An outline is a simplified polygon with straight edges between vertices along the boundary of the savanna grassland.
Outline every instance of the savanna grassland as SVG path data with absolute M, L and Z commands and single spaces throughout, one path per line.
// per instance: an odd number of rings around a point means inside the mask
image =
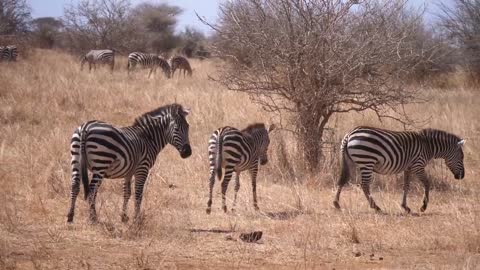
M 337 146 L 345 132 L 357 125 L 365 124 L 398 129 L 400 125 L 386 121 L 382 123 L 371 113 L 341 115 L 330 123 L 330 141 L 336 142 L 318 174 L 311 176 L 303 172 L 292 135 L 286 131 L 279 130 L 272 135 L 269 163 L 260 169 L 258 180 L 259 212 L 253 210 L 249 174 L 242 175 L 237 212 L 224 214 L 221 210 L 220 185 L 216 183 L 211 216 L 205 213 L 208 191 L 207 141 L 211 133 L 220 126 L 230 125 L 242 128 L 253 122 L 273 123 L 276 118 L 264 112 L 244 94 L 225 90 L 207 77 L 216 73 L 221 63 L 215 60 L 193 61 L 194 73 L 192 78 L 166 80 L 160 72 L 148 80 L 146 70 L 138 70 L 128 79 L 125 59 L 119 59 L 113 76 L 106 68 L 99 68 L 96 72 L 80 71 L 77 59 L 66 54 L 40 50 L 15 63 L 0 63 L 0 269 L 228 269 L 232 268 L 325 269 L 480 269 L 480 89 L 455 83 L 445 89 L 424 87 L 423 92 L 429 102 L 405 108 L 410 116 L 427 121 L 425 126 L 447 130 L 466 138 L 465 153 L 466 178 L 456 181 L 442 162 L 435 162 L 428 167 L 433 183 L 429 207 L 425 213 L 418 213 L 424 190 L 415 179 L 409 196 L 409 204 L 415 214 L 406 215 L 401 208 L 402 176 L 377 177 L 371 191 L 385 214 L 377 214 L 370 209 L 356 181 L 343 191 L 341 200 L 342 212 L 333 209 L 334 183 L 338 175 Z M 73 130 L 84 121 L 92 119 L 104 120 L 119 126 L 130 125 L 139 114 L 174 101 L 192 109 L 188 117 L 193 155 L 184 161 L 171 145 L 161 152 L 148 180 L 142 205 L 143 217 L 138 223 L 123 224 L 120 220 L 123 181 L 106 179 L 101 186 L 97 200 L 99 223 L 93 226 L 88 223 L 87 207 L 81 191 L 73 224 L 66 224 L 70 187 L 70 164 L 69 143 Z M 259 243 L 245 243 L 238 239 L 239 233 L 262 230 L 264 235 Z M 227 204 L 231 206 L 233 195 L 233 181 L 229 188 Z M 451 77 L 451 82 L 462 81 L 457 77 Z M 133 199 L 129 209 L 133 213 Z

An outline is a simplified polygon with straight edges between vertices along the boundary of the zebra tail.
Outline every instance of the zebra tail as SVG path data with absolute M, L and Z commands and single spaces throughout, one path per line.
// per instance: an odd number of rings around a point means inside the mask
M 85 143 L 85 135 L 86 131 L 85 130 L 81 130 L 80 138 L 80 156 L 81 154 L 80 160 L 81 174 L 82 182 L 84 189 L 84 195 L 85 193 L 84 199 L 87 200 L 89 193 L 89 181 L 88 176 L 87 161 L 87 157 Z
M 341 167 L 341 174 L 340 179 L 346 183 L 350 177 L 350 163 L 351 159 L 347 151 L 347 146 L 349 138 L 348 134 L 342 141 L 341 150 L 341 155 L 342 155 L 340 167 Z
M 216 151 L 217 149 L 215 164 L 215 168 L 217 179 L 220 181 L 222 181 L 223 177 L 222 165 L 223 159 L 223 137 L 220 131 L 218 138 L 217 145 Z

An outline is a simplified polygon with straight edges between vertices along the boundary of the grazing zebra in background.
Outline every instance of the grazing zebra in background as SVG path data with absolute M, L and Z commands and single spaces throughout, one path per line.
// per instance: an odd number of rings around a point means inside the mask
M 95 70 L 96 68 L 96 64 L 107 64 L 109 65 L 112 72 L 113 72 L 115 63 L 115 51 L 113 50 L 108 49 L 104 50 L 91 50 L 86 54 L 82 57 L 81 64 L 81 70 L 83 70 L 83 67 L 86 61 L 89 65 L 89 71 L 91 71 L 92 67 L 92 65 Z
M 18 54 L 17 47 L 14 45 L 10 45 L 6 46 L 0 46 L 0 61 L 16 61 L 17 56 Z
M 212 192 L 215 180 L 215 175 L 221 181 L 223 177 L 222 188 L 222 205 L 224 212 L 227 212 L 226 199 L 226 189 L 234 171 L 236 175 L 235 182 L 235 192 L 232 210 L 233 212 L 235 209 L 237 194 L 240 187 L 239 176 L 242 171 L 249 170 L 251 176 L 253 193 L 253 201 L 255 209 L 258 210 L 256 188 L 256 179 L 259 165 L 265 165 L 268 161 L 267 152 L 270 141 L 269 134 L 274 128 L 274 124 L 270 126 L 268 131 L 263 123 L 256 123 L 249 126 L 241 131 L 235 128 L 229 126 L 220 128 L 213 133 L 209 140 L 209 144 L 208 148 L 210 169 L 209 188 L 209 198 L 207 206 L 206 213 L 210 215 L 212 202 Z
M 137 64 L 145 68 L 150 68 L 150 71 L 147 77 L 151 77 L 152 72 L 156 72 L 156 68 L 159 67 L 162 69 L 166 77 L 170 79 L 171 73 L 171 68 L 167 61 L 161 57 L 157 55 L 153 54 L 149 54 L 138 52 L 134 52 L 129 54 L 128 59 L 128 63 L 127 67 L 128 73 L 134 68 L 135 68 Z
M 338 188 L 334 202 L 334 206 L 339 209 L 339 199 L 342 188 L 348 181 L 350 177 L 350 170 L 349 165 L 354 164 L 359 170 L 362 178 L 361 186 L 371 208 L 381 211 L 374 201 L 370 193 L 369 185 L 374 172 L 385 175 L 389 175 L 404 172 L 404 190 L 402 206 L 408 214 L 411 210 L 407 205 L 407 195 L 410 183 L 410 175 L 414 175 L 423 183 L 425 190 L 423 205 L 420 210 L 424 212 L 428 206 L 430 184 L 425 171 L 425 167 L 430 160 L 440 158 L 444 159 L 448 167 L 456 179 L 464 179 L 464 173 L 463 154 L 462 147 L 466 141 L 454 135 L 441 130 L 429 129 L 424 129 L 418 132 L 406 131 L 400 132 L 368 127 L 357 127 L 343 138 L 341 147 L 342 157 L 341 175 L 338 182 Z
M 182 70 L 183 68 L 183 74 L 185 78 L 185 73 L 188 72 L 188 76 L 192 76 L 192 69 L 188 61 L 185 57 L 181 56 L 174 56 L 170 59 L 170 63 L 172 72 L 172 77 L 173 77 L 176 70 Z
M 10 57 L 10 61 L 16 61 L 18 55 L 17 46 L 15 45 L 10 45 L 6 47 L 9 51 Z
M 131 181 L 133 176 L 135 183 L 135 218 L 139 217 L 144 185 L 150 170 L 154 163 L 159 152 L 168 144 L 173 145 L 179 152 L 182 158 L 188 158 L 192 153 L 189 141 L 189 125 L 186 120 L 189 111 L 178 104 L 172 104 L 150 111 L 135 119 L 132 126 L 118 128 L 106 123 L 98 121 L 90 121 L 83 124 L 75 130 L 71 140 L 72 178 L 71 203 L 67 221 L 73 222 L 75 203 L 79 191 L 81 178 L 84 187 L 85 197 L 88 201 L 90 206 L 90 221 L 95 222 L 97 218 L 95 207 L 95 199 L 103 178 L 124 178 L 124 198 L 122 216 L 122 222 L 128 221 L 127 210 L 128 201 L 131 194 Z M 92 172 L 92 180 L 89 184 L 87 168 Z

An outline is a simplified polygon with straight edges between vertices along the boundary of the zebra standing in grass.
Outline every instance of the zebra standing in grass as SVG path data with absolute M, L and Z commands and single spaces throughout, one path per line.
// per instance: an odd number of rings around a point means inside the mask
M 188 158 L 192 153 L 189 141 L 189 125 L 186 120 L 189 111 L 178 104 L 172 104 L 150 111 L 135 119 L 132 126 L 118 128 L 106 123 L 98 121 L 90 121 L 83 124 L 75 130 L 71 140 L 72 172 L 72 180 L 71 203 L 67 221 L 73 222 L 75 203 L 79 191 L 81 178 L 84 187 L 85 197 L 88 201 L 90 206 L 90 221 L 95 222 L 97 218 L 95 207 L 95 199 L 103 178 L 124 178 L 124 197 L 122 217 L 123 222 L 128 221 L 127 210 L 128 201 L 131 195 L 131 181 L 134 176 L 135 184 L 135 218 L 139 217 L 144 185 L 150 170 L 154 163 L 159 152 L 168 144 L 172 145 L 179 151 L 181 158 Z M 92 180 L 89 184 L 87 168 L 92 172 Z
M 456 179 L 464 179 L 464 173 L 463 154 L 462 147 L 466 141 L 445 131 L 430 129 L 424 129 L 418 132 L 406 131 L 400 132 L 368 127 L 357 127 L 345 136 L 341 146 L 342 158 L 341 175 L 338 182 L 338 188 L 334 202 L 334 206 L 339 209 L 339 199 L 342 188 L 348 181 L 350 177 L 349 165 L 354 164 L 359 170 L 362 178 L 361 186 L 371 208 L 381 211 L 370 194 L 369 185 L 374 171 L 380 174 L 389 175 L 404 172 L 404 191 L 402 205 L 406 212 L 411 212 L 407 204 L 407 195 L 410 183 L 410 175 L 414 175 L 423 183 L 425 190 L 423 204 L 420 210 L 424 212 L 428 206 L 430 185 L 424 168 L 431 159 L 443 158 Z
M 172 77 L 173 77 L 176 70 L 183 70 L 183 74 L 185 78 L 185 73 L 187 72 L 189 76 L 192 76 L 192 69 L 188 61 L 185 57 L 181 56 L 173 56 L 170 60 L 170 64 L 172 72 Z
M 258 210 L 256 188 L 256 179 L 259 165 L 265 165 L 268 161 L 267 152 L 270 141 L 269 137 L 269 133 L 274 129 L 274 125 L 271 125 L 267 132 L 265 125 L 260 123 L 250 125 L 242 131 L 229 126 L 220 128 L 214 132 L 210 138 L 208 147 L 210 168 L 209 189 L 209 198 L 206 211 L 210 215 L 212 202 L 212 192 L 215 180 L 215 175 L 221 181 L 223 177 L 222 188 L 222 206 L 225 213 L 227 211 L 226 200 L 226 192 L 228 185 L 234 171 L 236 175 L 235 182 L 235 192 L 232 211 L 235 209 L 237 194 L 240 187 L 239 176 L 242 171 L 249 170 L 251 176 L 253 193 L 253 201 L 255 209 Z
M 104 50 L 91 50 L 86 54 L 82 57 L 81 64 L 81 70 L 83 70 L 83 67 L 86 61 L 89 65 L 89 71 L 91 71 L 92 67 L 96 70 L 96 64 L 107 64 L 110 66 L 110 70 L 113 72 L 115 63 L 115 51 L 113 50 L 108 49 Z
M 167 61 L 161 57 L 157 55 L 153 54 L 149 54 L 138 52 L 134 52 L 129 54 L 127 67 L 128 73 L 134 68 L 138 65 L 142 66 L 144 68 L 150 68 L 150 71 L 147 77 L 151 77 L 152 72 L 156 72 L 156 68 L 159 67 L 162 69 L 166 77 L 170 79 L 171 73 L 171 68 Z
M 0 61 L 16 61 L 17 56 L 18 54 L 17 47 L 14 45 L 10 45 L 6 46 L 0 46 Z

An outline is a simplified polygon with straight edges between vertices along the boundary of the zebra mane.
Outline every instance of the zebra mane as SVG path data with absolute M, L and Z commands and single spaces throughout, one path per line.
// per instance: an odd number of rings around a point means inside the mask
M 169 115 L 167 114 L 174 115 L 183 115 L 179 112 L 185 111 L 182 105 L 175 103 L 173 104 L 165 105 L 151 111 L 145 113 L 135 119 L 134 124 L 134 125 L 138 125 L 143 122 L 141 121 L 148 117 L 155 117 Z
M 260 129 L 265 129 L 266 131 L 266 127 L 264 123 L 256 123 L 249 125 L 240 132 L 244 133 L 251 134 L 255 131 L 259 130 Z
M 442 130 L 428 128 L 426 129 L 422 129 L 419 133 L 422 135 L 427 138 L 446 140 L 457 139 L 455 140 L 459 141 L 462 139 L 456 135 L 447 132 Z

